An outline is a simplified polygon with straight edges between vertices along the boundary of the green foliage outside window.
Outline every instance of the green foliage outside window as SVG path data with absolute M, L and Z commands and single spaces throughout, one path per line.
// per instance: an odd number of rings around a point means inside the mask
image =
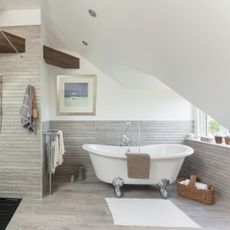
M 217 134 L 222 135 L 228 135 L 228 130 L 219 124 L 216 120 L 209 116 L 207 116 L 207 129 L 208 135 L 213 135 L 213 136 Z
M 208 116 L 207 118 L 207 122 L 208 128 L 207 126 L 208 130 L 208 134 L 210 134 L 214 135 L 218 133 L 220 133 L 221 129 L 221 125 L 215 120 L 212 118 Z

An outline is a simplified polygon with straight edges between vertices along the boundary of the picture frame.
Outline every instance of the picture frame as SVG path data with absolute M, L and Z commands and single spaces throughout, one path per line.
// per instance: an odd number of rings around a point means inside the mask
M 58 75 L 57 78 L 57 114 L 61 116 L 82 116 L 86 115 L 91 116 L 96 116 L 96 92 L 97 76 L 90 74 L 79 74 L 77 75 Z

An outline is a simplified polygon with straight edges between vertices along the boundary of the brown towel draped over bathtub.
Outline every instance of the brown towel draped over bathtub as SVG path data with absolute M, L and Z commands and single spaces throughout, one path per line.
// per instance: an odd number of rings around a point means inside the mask
M 128 177 L 131 178 L 138 178 L 147 179 L 149 178 L 150 164 L 150 158 L 149 154 L 141 153 L 126 153 L 127 159 Z

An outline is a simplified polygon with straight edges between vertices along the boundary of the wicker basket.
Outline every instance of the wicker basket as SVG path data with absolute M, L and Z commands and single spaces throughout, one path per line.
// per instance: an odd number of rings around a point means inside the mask
M 195 182 L 201 182 L 201 180 L 197 177 L 193 175 L 191 175 L 190 179 L 190 183 L 187 185 L 180 184 L 179 182 L 185 179 L 186 178 L 182 178 L 177 181 L 177 187 L 178 195 L 182 196 L 183 197 L 201 202 L 207 204 L 213 204 L 215 201 L 215 190 L 213 186 L 212 185 L 208 185 L 208 189 L 206 190 L 198 190 L 195 186 Z

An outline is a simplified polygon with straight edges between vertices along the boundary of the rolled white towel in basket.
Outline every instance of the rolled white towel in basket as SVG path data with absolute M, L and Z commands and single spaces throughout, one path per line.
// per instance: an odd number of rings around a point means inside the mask
M 203 183 L 197 182 L 196 181 L 195 186 L 198 190 L 208 190 L 208 185 Z
M 186 186 L 190 183 L 190 180 L 188 179 L 186 179 L 179 182 L 179 183 L 183 185 L 187 185 Z
M 195 187 L 199 190 L 208 190 L 208 185 L 203 183 L 197 182 L 195 182 Z M 185 180 L 178 182 L 181 184 L 186 186 L 190 183 L 190 179 L 185 179 Z

